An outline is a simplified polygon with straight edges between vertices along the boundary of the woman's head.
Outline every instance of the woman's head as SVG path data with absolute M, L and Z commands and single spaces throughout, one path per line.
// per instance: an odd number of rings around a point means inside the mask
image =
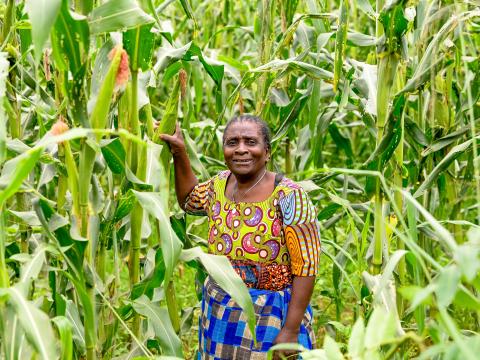
M 271 143 L 270 131 L 267 124 L 257 116 L 249 115 L 242 115 L 232 118 L 226 125 L 223 136 L 223 148 L 225 160 L 228 167 L 235 175 L 246 176 L 256 176 L 258 172 L 263 171 L 270 157 Z
M 236 116 L 229 120 L 226 125 L 223 136 L 223 142 L 225 146 L 225 136 L 227 133 L 230 126 L 236 123 L 242 122 L 246 122 L 256 124 L 259 130 L 263 140 L 263 142 L 269 152 L 270 152 L 271 148 L 271 135 L 269 127 L 267 123 L 259 117 L 254 115 L 248 114 L 241 114 L 243 115 Z

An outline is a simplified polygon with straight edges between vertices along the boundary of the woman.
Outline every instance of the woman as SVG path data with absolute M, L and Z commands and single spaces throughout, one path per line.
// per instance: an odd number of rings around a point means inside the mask
M 229 120 L 224 131 L 223 146 L 225 162 L 229 170 L 221 172 L 206 182 L 199 184 L 191 168 L 179 126 L 173 136 L 162 135 L 162 139 L 169 144 L 174 160 L 176 194 L 180 206 L 190 214 L 209 216 L 209 253 L 227 256 L 233 267 L 242 278 L 249 289 L 257 317 L 256 346 L 246 324 L 246 318 L 241 309 L 214 281 L 208 278 L 204 284 L 199 337 L 199 359 L 265 359 L 268 349 L 275 344 L 286 343 L 299 343 L 307 348 L 313 348 L 315 339 L 312 329 L 312 313 L 309 304 L 318 267 L 318 259 L 320 252 L 320 239 L 316 212 L 306 193 L 301 187 L 290 180 L 265 169 L 270 157 L 271 146 L 268 126 L 260 118 L 250 115 L 243 115 Z

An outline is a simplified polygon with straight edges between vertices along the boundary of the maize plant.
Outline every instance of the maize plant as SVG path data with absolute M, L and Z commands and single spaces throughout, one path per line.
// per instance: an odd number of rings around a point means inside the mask
M 226 120 L 243 112 L 262 116 L 273 132 L 271 171 L 282 172 L 302 184 L 317 207 L 321 227 L 323 255 L 312 301 L 318 350 L 308 351 L 291 344 L 306 359 L 476 359 L 480 350 L 480 161 L 479 149 L 480 89 L 480 6 L 476 1 L 436 0 L 304 0 L 2 0 L 0 8 L 0 359 L 95 359 L 196 358 L 198 317 L 202 283 L 207 275 L 214 278 L 246 312 L 252 332 L 256 324 L 248 290 L 226 259 L 206 254 L 207 222 L 184 213 L 176 203 L 170 151 L 159 135 L 172 133 L 179 122 L 194 172 L 203 181 L 223 170 L 222 134 Z

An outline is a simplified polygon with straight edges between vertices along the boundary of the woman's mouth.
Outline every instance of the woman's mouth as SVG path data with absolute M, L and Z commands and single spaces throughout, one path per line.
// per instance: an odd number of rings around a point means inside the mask
M 236 159 L 232 160 L 233 163 L 237 165 L 248 165 L 252 163 L 254 161 L 251 159 Z

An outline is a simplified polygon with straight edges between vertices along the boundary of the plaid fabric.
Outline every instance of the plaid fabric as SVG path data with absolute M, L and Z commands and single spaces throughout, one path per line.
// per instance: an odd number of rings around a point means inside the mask
M 219 360 L 242 359 L 266 359 L 268 350 L 272 347 L 272 343 L 281 329 L 285 321 L 291 294 L 291 287 L 281 291 L 276 291 L 249 289 L 257 319 L 256 331 L 257 345 L 255 346 L 251 333 L 248 328 L 246 317 L 240 307 L 211 279 L 207 278 L 203 289 L 202 314 L 199 323 L 199 347 L 198 360 L 207 359 Z M 312 349 L 316 343 L 312 327 L 312 311 L 309 305 L 301 325 L 298 342 L 308 349 Z

